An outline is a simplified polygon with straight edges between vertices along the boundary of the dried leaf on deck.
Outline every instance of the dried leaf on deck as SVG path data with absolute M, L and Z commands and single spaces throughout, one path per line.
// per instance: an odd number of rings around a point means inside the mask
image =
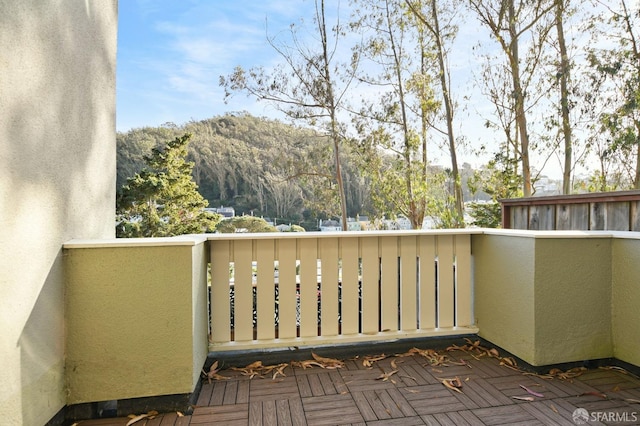
M 440 379 L 443 385 L 449 389 L 450 389 L 459 393 L 462 393 L 461 389 L 462 387 L 462 383 L 458 377 L 456 377 L 452 379 Z
M 504 357 L 500 359 L 500 365 L 503 365 L 511 367 L 517 367 L 517 364 L 514 358 L 510 357 Z
M 457 361 L 448 361 L 452 364 L 462 366 L 466 366 L 471 369 L 472 369 L 472 366 L 463 359 L 460 359 L 460 360 L 456 362 Z
M 588 392 L 585 392 L 579 395 L 580 396 L 595 396 L 604 399 L 608 399 L 607 395 L 603 393 L 596 391 L 592 391 Z
M 492 349 L 487 349 L 486 351 L 489 356 L 497 358 L 500 358 L 499 352 L 494 348 L 490 348 Z
M 399 370 L 394 370 L 390 372 L 385 372 L 381 367 L 380 369 L 382 372 L 382 374 L 378 377 L 375 379 L 378 380 L 386 381 L 390 379 L 392 375 L 396 374 L 398 371 Z
M 611 370 L 617 371 L 623 374 L 628 375 L 629 373 L 628 371 L 621 367 L 615 366 L 602 366 L 598 369 Z
M 388 357 L 384 354 L 380 354 L 382 355 L 372 356 L 366 356 L 364 357 L 362 362 L 364 367 L 371 368 L 375 362 L 386 359 Z
M 530 389 L 523 385 L 518 385 L 528 393 L 534 396 L 541 398 L 545 397 L 544 396 L 543 394 L 537 392 Z
M 136 415 L 132 414 L 128 416 L 131 419 L 127 422 L 126 426 L 130 426 L 146 418 L 152 419 L 159 414 L 157 411 L 153 410 L 145 414 Z
M 318 362 L 324 366 L 324 368 L 331 369 L 341 368 L 344 367 L 344 362 L 336 359 L 323 357 L 316 354 L 312 352 L 312 357 Z
M 536 400 L 532 397 L 528 397 L 512 396 L 512 398 L 517 400 L 528 401 L 530 402 Z
M 215 361 L 211 366 L 208 373 L 203 370 L 203 372 L 207 378 L 209 383 L 213 380 L 227 380 L 230 378 L 217 374 L 220 370 L 220 368 L 218 368 L 218 361 Z
M 466 351 L 466 347 L 460 347 L 454 344 L 453 344 L 445 349 L 447 350 L 445 351 L 452 351 L 457 350 Z
M 321 368 L 325 368 L 326 367 L 322 364 L 316 361 L 310 360 L 306 360 L 302 361 L 292 361 L 291 364 L 292 366 L 302 368 L 304 369 L 309 368 L 313 368 L 313 366 L 316 366 Z
M 287 363 L 283 363 L 276 366 L 275 366 L 274 370 L 275 370 L 273 374 L 272 379 L 274 379 L 279 375 L 286 377 L 286 373 L 285 375 L 284 370 L 288 365 Z

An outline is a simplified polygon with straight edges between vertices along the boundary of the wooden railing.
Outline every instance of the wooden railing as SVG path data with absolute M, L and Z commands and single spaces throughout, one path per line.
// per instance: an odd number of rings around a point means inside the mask
M 209 236 L 211 267 L 210 300 L 210 351 L 344 343 L 414 337 L 475 333 L 472 310 L 471 248 L 469 231 L 433 232 L 357 232 L 231 235 L 221 234 Z

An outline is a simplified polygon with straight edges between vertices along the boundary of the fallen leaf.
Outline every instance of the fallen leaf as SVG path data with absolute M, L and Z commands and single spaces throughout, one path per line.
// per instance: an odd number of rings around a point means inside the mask
M 246 366 L 245 369 L 250 370 L 261 368 L 263 365 L 261 361 L 256 361 Z
M 592 391 L 588 392 L 585 392 L 579 395 L 580 396 L 595 396 L 604 399 L 608 399 L 607 395 L 603 393 L 596 391 Z
M 558 410 L 556 408 L 553 404 L 550 404 L 550 406 L 551 410 L 557 414 L 559 414 Z
M 512 398 L 517 400 L 528 401 L 533 401 L 536 400 L 532 397 L 527 397 L 513 396 Z
M 136 415 L 132 414 L 128 416 L 131 419 L 127 422 L 126 426 L 130 426 L 145 418 L 152 418 L 158 415 L 158 412 L 152 410 L 145 414 Z
M 378 380 L 386 381 L 390 379 L 392 375 L 396 374 L 398 371 L 399 370 L 394 370 L 390 372 L 385 372 L 381 367 L 380 369 L 382 372 L 382 374 L 378 377 L 375 379 Z
M 440 379 L 443 385 L 448 388 L 459 393 L 463 393 L 462 392 L 460 388 L 462 388 L 462 384 L 459 378 L 457 377 L 456 377 L 452 379 Z
M 344 367 L 344 362 L 341 361 L 336 359 L 330 358 L 322 357 L 312 352 L 312 357 L 318 362 L 324 365 L 324 368 L 331 369 L 341 368 Z
M 544 396 L 543 394 L 536 392 L 530 389 L 523 385 L 518 385 L 528 393 L 534 396 L 541 398 L 545 397 Z
M 499 352 L 494 348 L 490 348 L 492 349 L 488 349 L 487 352 L 490 356 L 497 358 L 499 358 Z
M 178 411 L 177 413 L 176 411 L 177 416 L 180 417 L 184 417 L 184 414 L 183 413 Z
M 511 357 L 505 357 L 500 359 L 500 365 L 505 365 L 513 367 L 517 367 L 517 364 L 515 360 Z
M 610 370 L 614 370 L 626 375 L 630 374 L 629 373 L 628 371 L 621 367 L 615 366 L 601 366 L 600 369 Z
M 616 385 L 612 390 L 612 392 L 619 392 L 621 389 L 619 385 Z

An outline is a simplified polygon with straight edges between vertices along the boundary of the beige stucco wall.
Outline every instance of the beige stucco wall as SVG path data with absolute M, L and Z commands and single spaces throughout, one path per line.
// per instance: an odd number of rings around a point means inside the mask
M 112 237 L 115 196 L 115 77 L 117 22 L 117 1 L 37 0 L 0 0 L 0 229 L 2 243 L 0 247 L 0 344 L 0 420 L 4 424 L 43 425 L 65 405 L 64 381 L 63 274 L 61 248 L 64 241 L 74 237 L 101 238 Z
M 204 237 L 175 237 L 175 238 L 81 242 L 75 241 L 65 244 L 65 260 L 68 274 L 67 295 L 67 375 L 69 404 L 176 394 L 193 393 L 208 352 L 207 311 L 207 257 Z
M 536 324 L 534 365 L 548 365 L 558 363 L 613 357 L 611 327 L 611 238 L 542 238 L 535 238 L 536 243 L 535 312 Z
M 565 233 L 564 238 L 560 232 L 510 231 L 487 231 L 486 235 L 473 236 L 475 313 L 480 336 L 505 349 L 533 365 L 543 365 L 609 357 L 613 356 L 613 343 L 611 329 L 611 273 L 611 237 L 605 234 Z
M 535 315 L 534 305 L 535 251 L 535 239 L 493 235 L 473 235 L 472 240 L 472 253 L 474 257 L 474 312 L 476 325 L 480 330 L 479 335 L 493 343 L 531 362 L 530 356 L 534 353 Z
M 620 360 L 640 366 L 640 233 L 634 233 L 635 239 L 622 239 L 618 238 L 613 241 L 613 249 L 612 253 L 613 263 L 612 279 L 613 285 L 612 295 L 613 303 L 612 321 L 614 344 L 614 356 Z

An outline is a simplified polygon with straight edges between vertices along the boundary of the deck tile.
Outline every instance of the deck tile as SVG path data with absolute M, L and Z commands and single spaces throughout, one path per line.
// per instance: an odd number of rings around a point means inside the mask
M 629 415 L 640 412 L 640 404 L 632 401 L 640 399 L 640 379 L 615 369 L 591 369 L 572 379 L 562 379 L 516 371 L 501 365 L 499 359 L 486 356 L 474 357 L 464 351 L 447 352 L 452 361 L 464 359 L 468 365 L 430 365 L 428 360 L 419 356 L 390 357 L 373 363 L 370 367 L 363 365 L 363 357 L 346 360 L 343 368 L 332 370 L 316 367 L 307 369 L 287 367 L 285 377 L 248 377 L 235 370 L 220 371 L 228 380 L 203 383 L 192 415 L 180 416 L 176 413 L 167 413 L 138 422 L 135 426 L 176 426 L 222 424 L 226 426 L 267 425 L 356 425 L 360 426 L 405 425 L 463 426 L 468 425 L 529 425 L 570 426 L 574 424 L 572 416 L 576 408 Z M 125 426 L 130 418 L 120 418 L 79 421 L 77 426 Z M 442 379 L 458 377 L 462 382 L 461 394 L 442 385 Z M 530 395 L 521 385 L 544 396 Z M 533 401 L 518 400 L 512 397 L 533 397 Z M 385 380 L 383 373 L 397 372 Z M 598 425 L 609 423 L 589 422 Z

